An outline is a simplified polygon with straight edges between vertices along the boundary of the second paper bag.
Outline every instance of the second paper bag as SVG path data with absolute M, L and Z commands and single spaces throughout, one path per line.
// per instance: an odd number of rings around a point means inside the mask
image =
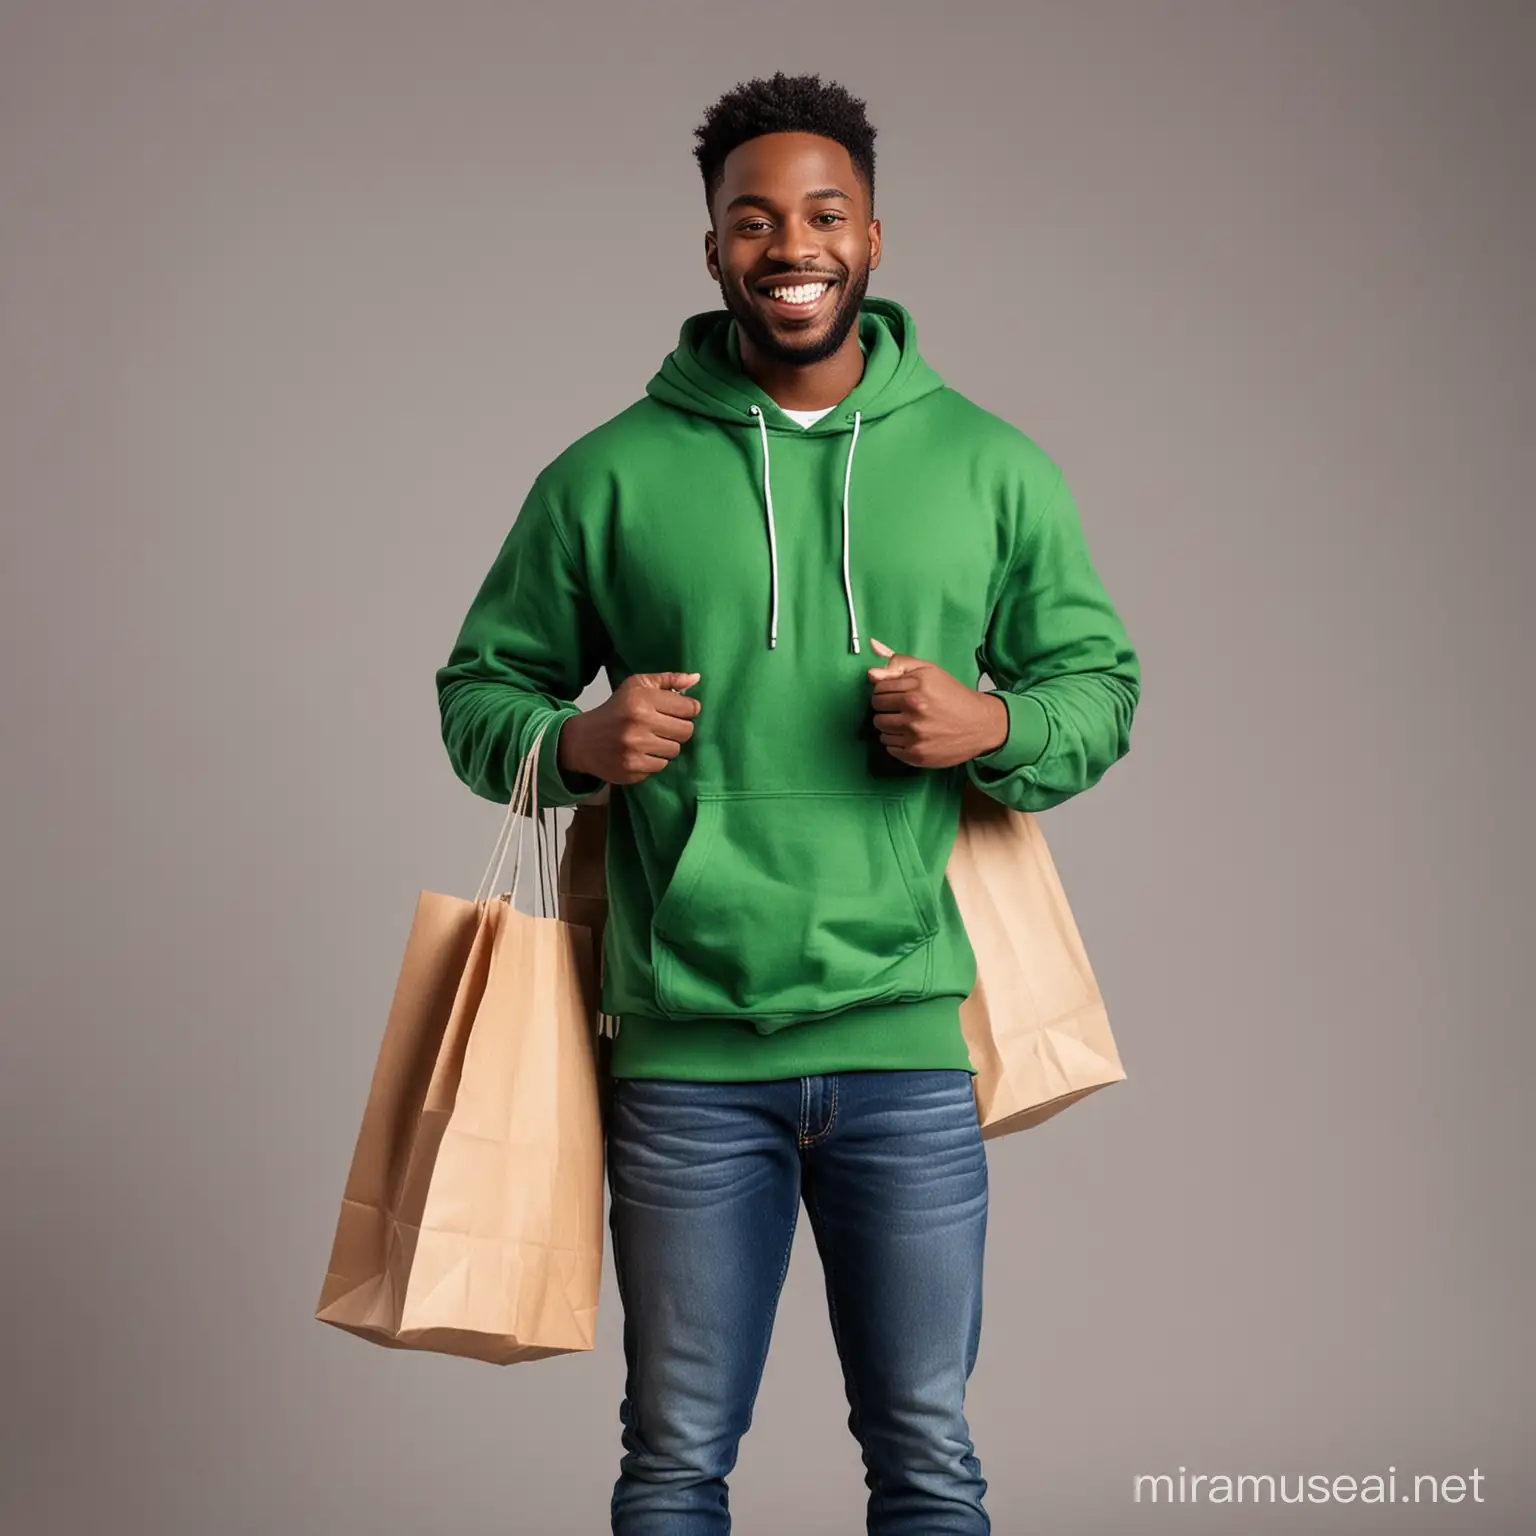
M 974 1083 L 984 1140 L 1035 1126 L 1100 1088 L 1124 1080 L 1125 1074 L 1110 1028 L 1107 1009 L 1037 816 L 1008 808 L 968 782 L 957 836 L 946 871 L 976 957 L 978 979 L 960 1011 L 962 1028 L 976 1073 Z

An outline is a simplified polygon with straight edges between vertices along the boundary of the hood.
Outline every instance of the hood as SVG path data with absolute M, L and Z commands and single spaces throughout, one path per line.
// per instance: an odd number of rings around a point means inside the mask
M 801 435 L 823 435 L 847 430 L 856 411 L 867 424 L 944 387 L 943 378 L 920 356 L 914 320 L 903 306 L 889 298 L 865 296 L 857 326 L 866 361 L 862 379 L 832 412 L 807 430 L 779 414 L 775 402 L 742 370 L 738 334 L 730 312 L 722 308 L 695 314 L 683 322 L 678 343 L 649 382 L 645 393 L 662 403 L 686 412 L 737 425 L 755 426 L 754 404 L 766 415 L 768 427 Z
M 730 312 L 723 308 L 692 315 L 681 326 L 678 344 L 648 383 L 645 393 L 664 405 L 731 426 L 757 427 L 760 441 L 763 503 L 771 588 L 768 647 L 777 647 L 779 603 L 778 549 L 772 497 L 770 432 L 788 433 L 798 437 L 823 437 L 849 432 L 842 511 L 843 582 L 849 621 L 850 649 L 857 653 L 861 648 L 851 575 L 850 548 L 850 510 L 854 454 L 862 425 L 890 414 L 945 387 L 943 379 L 919 354 L 914 319 L 902 305 L 888 298 L 866 296 L 859 311 L 858 332 L 866 363 L 860 381 L 842 401 L 808 429 L 783 414 L 773 399 L 743 371 L 736 326 Z

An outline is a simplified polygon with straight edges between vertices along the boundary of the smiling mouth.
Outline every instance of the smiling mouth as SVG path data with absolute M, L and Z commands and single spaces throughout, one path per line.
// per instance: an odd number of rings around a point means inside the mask
M 758 290 L 773 312 L 788 316 L 803 317 L 815 313 L 831 290 L 837 285 L 831 281 L 823 279 L 808 282 L 777 284 Z

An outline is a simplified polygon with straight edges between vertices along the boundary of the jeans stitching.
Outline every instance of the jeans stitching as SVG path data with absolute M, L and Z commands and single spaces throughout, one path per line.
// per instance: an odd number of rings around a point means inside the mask
M 835 1127 L 838 1101 L 838 1075 L 834 1074 L 832 1078 L 832 1096 L 828 1120 L 824 1128 L 810 1135 L 807 1114 L 809 1091 L 809 1079 L 803 1079 L 802 1098 L 802 1119 L 799 1143 L 802 1149 L 813 1147 L 827 1141 Z
M 638 1378 L 629 1360 L 630 1350 L 625 1348 L 626 1363 L 625 1378 L 620 1411 L 621 1439 L 626 1455 L 632 1448 L 628 1442 L 632 1436 L 635 1443 L 643 1444 L 643 1433 L 639 1421 Z M 616 1201 L 610 1198 L 609 1224 L 616 1286 L 619 1296 L 624 1331 L 628 1336 L 633 1326 L 629 1313 L 624 1263 L 621 1258 L 621 1245 L 618 1239 L 619 1212 Z M 622 1478 L 612 1488 L 609 1501 L 610 1524 L 616 1523 L 619 1518 Z

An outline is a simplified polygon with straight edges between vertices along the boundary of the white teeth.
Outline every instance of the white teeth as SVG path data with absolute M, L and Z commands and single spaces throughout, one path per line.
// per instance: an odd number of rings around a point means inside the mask
M 826 291 L 830 284 L 821 283 L 775 288 L 768 290 L 773 298 L 790 303 L 807 304 L 817 301 Z

